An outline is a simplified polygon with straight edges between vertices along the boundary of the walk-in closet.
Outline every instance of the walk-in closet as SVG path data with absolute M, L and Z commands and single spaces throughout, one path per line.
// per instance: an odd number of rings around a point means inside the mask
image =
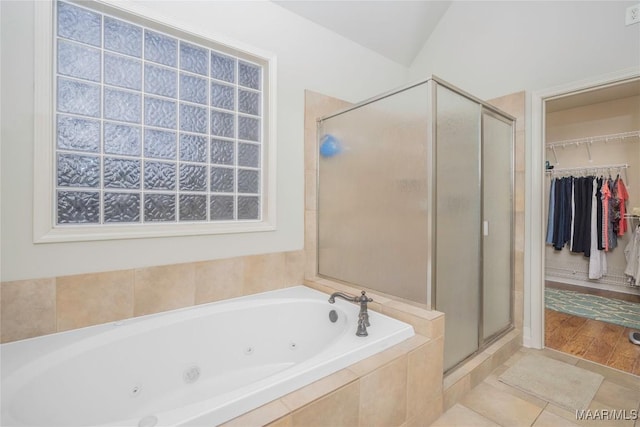
M 640 336 L 640 271 L 638 267 L 640 249 L 640 78 L 561 97 L 545 102 L 545 179 L 547 227 L 545 238 L 545 346 L 640 376 L 640 344 L 634 344 L 634 336 Z

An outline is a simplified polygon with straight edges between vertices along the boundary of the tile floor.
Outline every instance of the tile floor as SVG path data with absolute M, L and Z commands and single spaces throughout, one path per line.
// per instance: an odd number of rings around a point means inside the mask
M 577 426 L 612 427 L 640 427 L 640 420 L 629 419 L 613 421 L 609 420 L 576 420 L 576 414 L 536 397 L 502 383 L 498 379 L 501 374 L 527 353 L 533 353 L 565 362 L 603 375 L 604 379 L 588 409 L 626 410 L 627 418 L 631 418 L 633 411 L 640 411 L 640 377 L 551 349 L 537 350 L 522 348 L 502 365 L 493 371 L 485 380 L 463 396 L 459 402 L 449 409 L 430 426 L 435 427 L 494 427 L 498 426 L 509 427 L 527 426 L 540 427 L 573 427 Z

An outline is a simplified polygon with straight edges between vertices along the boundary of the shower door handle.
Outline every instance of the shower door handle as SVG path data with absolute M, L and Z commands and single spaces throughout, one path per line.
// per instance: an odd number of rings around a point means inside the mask
M 488 236 L 489 234 L 489 222 L 485 220 L 484 222 L 483 220 L 483 236 Z

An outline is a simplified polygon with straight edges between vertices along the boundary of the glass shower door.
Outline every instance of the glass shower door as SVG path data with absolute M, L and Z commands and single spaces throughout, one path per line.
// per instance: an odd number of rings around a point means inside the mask
M 512 122 L 500 118 L 491 112 L 483 111 L 483 117 L 483 275 L 482 279 L 483 285 L 482 335 L 484 342 L 511 325 L 512 274 L 512 223 L 513 201 L 512 195 L 513 177 L 513 160 L 512 145 L 513 133 Z
M 435 309 L 445 313 L 444 370 L 448 370 L 476 351 L 479 347 L 481 237 L 480 233 L 481 203 L 480 157 L 481 105 L 438 84 L 436 88 L 436 114 L 435 173 L 436 177 L 435 204 L 436 217 L 435 222 Z

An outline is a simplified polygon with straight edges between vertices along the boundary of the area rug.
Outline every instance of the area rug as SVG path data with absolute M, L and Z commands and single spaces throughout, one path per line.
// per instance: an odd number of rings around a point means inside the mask
M 545 290 L 545 307 L 552 310 L 615 324 L 631 328 L 640 330 L 640 304 L 631 302 L 577 292 L 546 287 Z
M 603 376 L 572 365 L 549 358 L 531 354 L 527 354 L 519 360 L 499 377 L 500 381 L 556 405 L 571 411 L 586 409 L 589 404 L 594 397 L 604 378 Z

